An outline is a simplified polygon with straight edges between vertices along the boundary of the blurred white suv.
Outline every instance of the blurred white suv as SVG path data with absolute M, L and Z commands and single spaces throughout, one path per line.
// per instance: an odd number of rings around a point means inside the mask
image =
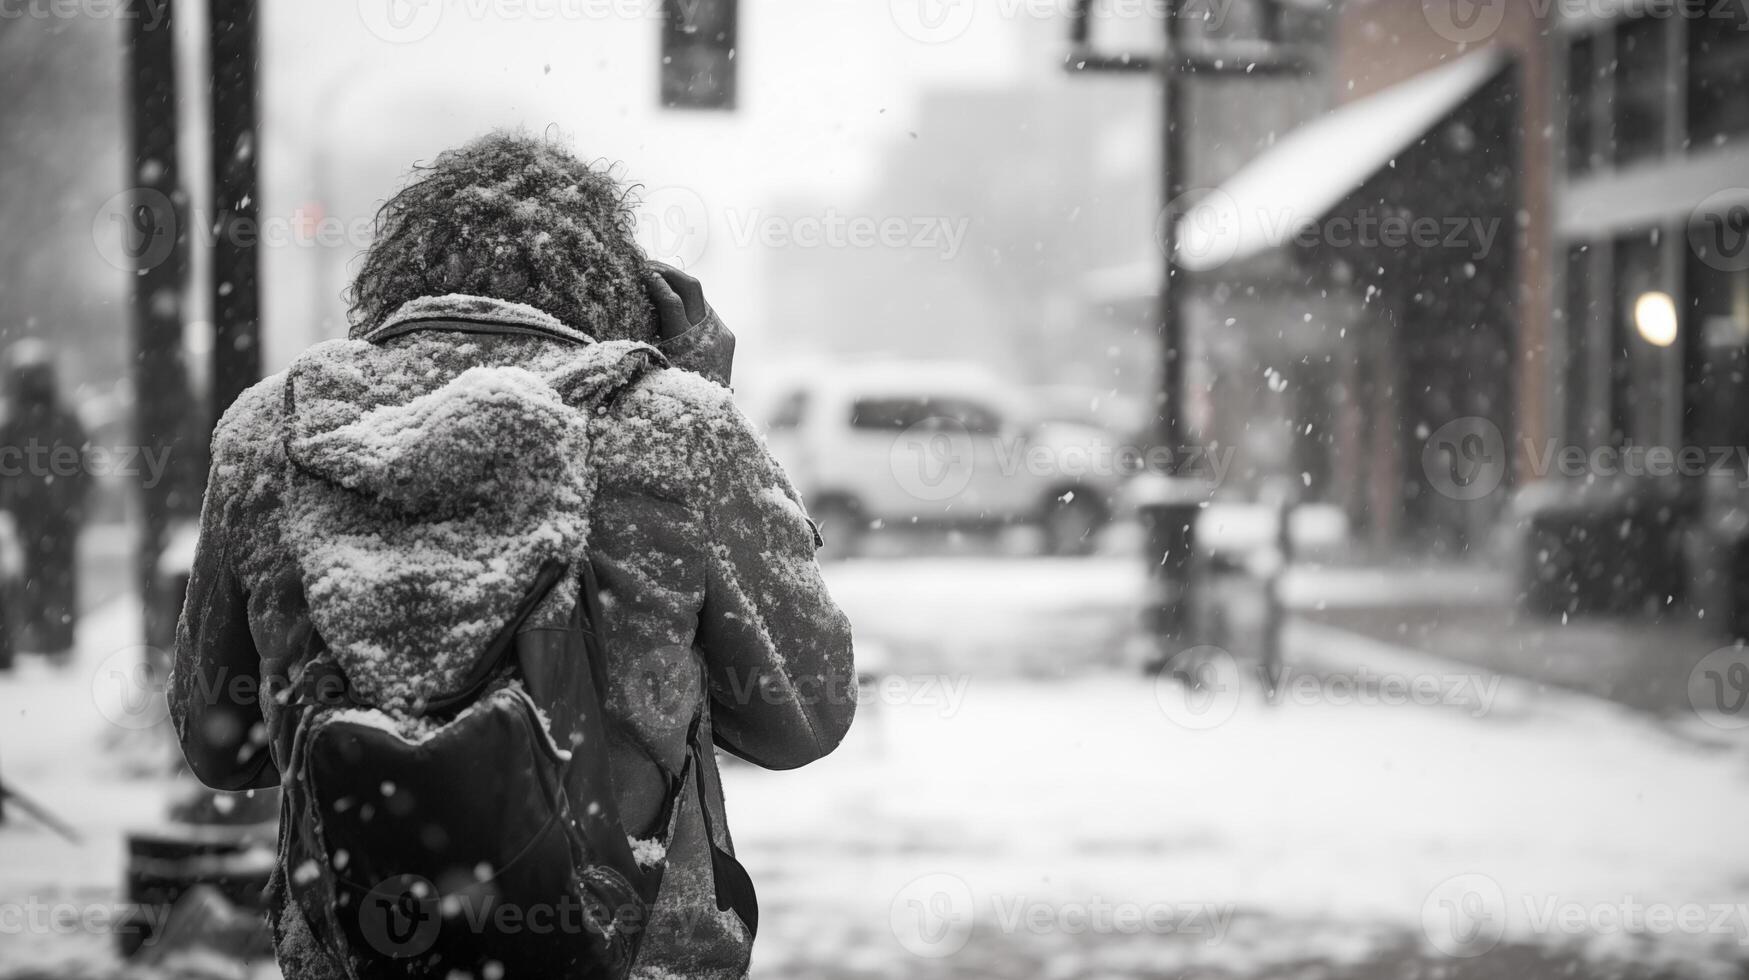
M 1039 419 L 1027 411 L 1027 394 L 977 365 L 935 362 L 887 363 L 825 371 L 780 386 L 768 423 L 770 448 L 793 480 L 826 539 L 828 554 L 852 555 L 870 527 L 923 525 L 965 527 L 1035 524 L 1043 530 L 1048 552 L 1081 555 L 1092 550 L 1097 533 L 1112 517 L 1112 500 L 1133 461 L 1123 440 L 1106 429 L 1082 422 Z

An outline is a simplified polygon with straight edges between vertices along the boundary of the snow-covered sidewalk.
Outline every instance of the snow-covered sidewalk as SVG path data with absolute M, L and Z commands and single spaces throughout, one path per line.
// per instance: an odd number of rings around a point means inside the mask
M 120 903 L 126 830 L 161 823 L 167 811 L 172 786 L 164 774 L 169 748 L 144 731 L 165 717 L 159 689 L 137 672 L 143 650 L 138 645 L 140 608 L 136 600 L 126 597 L 106 603 L 81 618 L 74 660 L 60 667 L 35 656 L 21 656 L 14 672 L 0 676 L 0 776 L 78 830 L 80 843 L 67 842 L 14 806 L 0 832 L 0 941 L 8 952 L 0 956 L 0 969 L 25 961 L 103 960 L 112 944 L 108 931 L 126 911 Z M 137 771 L 149 762 L 158 772 L 146 778 Z
M 1217 653 L 1213 691 L 1188 697 L 1178 684 L 1119 669 L 1141 586 L 1132 564 L 956 560 L 845 564 L 827 572 L 887 679 L 869 691 L 857 728 L 837 754 L 798 773 L 768 773 L 737 766 L 726 776 L 733 827 L 768 908 L 758 964 L 781 975 L 989 975 L 1015 963 L 1053 964 L 1062 975 L 1125 975 L 1137 960 L 1162 975 L 1176 962 L 1241 975 L 1260 961 L 1354 960 L 1402 942 L 1448 963 L 1485 963 L 1522 943 L 1641 963 L 1679 961 L 1684 975 L 1749 963 L 1749 848 L 1738 830 L 1749 799 L 1749 742 L 1694 737 L 1620 706 L 1303 622 L 1290 627 L 1289 686 L 1279 707 L 1266 707 L 1252 675 Z

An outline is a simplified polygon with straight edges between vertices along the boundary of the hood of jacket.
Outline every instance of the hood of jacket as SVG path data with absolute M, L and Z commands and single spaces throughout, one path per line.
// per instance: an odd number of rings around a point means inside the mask
M 301 356 L 287 373 L 284 440 L 292 477 L 287 487 L 290 545 L 298 563 L 314 624 L 356 695 L 383 707 L 417 710 L 422 700 L 451 692 L 523 599 L 542 566 L 550 562 L 574 563 L 584 557 L 593 487 L 589 462 L 589 414 L 575 407 L 628 383 L 652 363 L 653 349 L 629 342 L 599 343 L 529 307 L 463 296 L 418 300 L 358 338 L 320 344 Z M 575 587 L 555 598 L 569 607 Z

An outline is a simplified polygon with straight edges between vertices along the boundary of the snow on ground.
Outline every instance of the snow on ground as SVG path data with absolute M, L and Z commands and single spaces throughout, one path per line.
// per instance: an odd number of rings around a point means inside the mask
M 1731 909 L 1722 933 L 1672 937 L 1649 956 L 1740 957 L 1749 929 L 1741 914 L 1749 873 L 1740 817 L 1749 802 L 1749 754 L 1704 751 L 1637 718 L 1593 704 L 1478 718 L 1465 707 L 1296 704 L 1270 709 L 1248 699 L 1224 725 L 1196 732 L 1177 722 L 1176 687 L 1130 676 L 1104 676 L 1047 684 L 1015 679 L 968 681 L 957 709 L 921 690 L 867 710 L 840 753 L 797 773 L 731 769 L 726 784 L 738 845 L 766 897 L 768 929 L 778 938 L 760 948 L 762 963 L 841 942 L 902 963 L 924 938 L 912 901 L 1007 940 L 1001 917 L 1018 903 L 1040 903 L 1048 923 L 1111 902 L 1159 912 L 1173 925 L 1199 926 L 1225 914 L 1386 926 L 1421 934 L 1435 947 L 1453 933 L 1445 905 L 1453 887 L 1480 894 L 1482 917 L 1504 916 L 1506 942 L 1559 942 L 1568 936 L 1544 922 L 1551 906 L 1603 917 L 1626 901 Z M 1301 942 L 1295 952 L 1336 954 L 1355 932 L 1333 928 Z M 891 919 L 894 928 L 855 938 L 846 933 Z M 1216 942 L 1215 956 L 1251 955 Z
M 848 741 L 834 756 L 794 773 L 727 767 L 731 827 L 765 906 L 754 976 L 1393 976 L 1417 970 L 1269 973 L 1271 963 L 1365 963 L 1395 943 L 1450 977 L 1562 975 L 1524 966 L 1522 949 L 1588 944 L 1590 956 L 1678 964 L 1671 976 L 1709 975 L 1708 963 L 1740 973 L 1748 950 L 1749 849 L 1739 828 L 1749 805 L 1749 744 L 1696 740 L 1654 719 L 1578 695 L 1553 693 L 1315 626 L 1291 631 L 1302 691 L 1275 708 L 1225 674 L 1206 699 L 1185 700 L 1181 687 L 1123 665 L 1141 585 L 1131 562 L 924 560 L 848 563 L 827 570 L 868 650 L 885 660 Z M 127 773 L 147 755 L 129 733 L 153 711 L 128 679 L 139 610 L 123 601 L 87 616 L 76 663 L 62 671 L 27 657 L 14 676 L 0 676 L 0 772 L 84 831 L 84 846 L 67 845 L 22 817 L 0 829 L 0 913 L 37 901 L 113 902 L 120 880 L 122 831 L 160 820 L 171 788 Z M 1381 683 L 1339 684 L 1360 670 L 1434 682 L 1437 703 L 1378 704 Z M 33 948 L 104 945 L 103 936 L 0 935 L 0 967 Z M 1697 932 L 1650 935 L 1635 917 L 1662 903 Z M 1511 963 L 1486 974 L 1450 972 L 1487 962 Z
M 857 728 L 836 755 L 797 773 L 767 773 L 736 766 L 726 778 L 737 841 L 769 908 L 758 962 L 774 969 L 844 962 L 832 950 L 855 950 L 858 968 L 897 976 L 928 961 L 1003 962 L 1001 947 L 1038 942 L 1042 933 L 1098 934 L 1072 924 L 1114 902 L 1176 928 L 1178 944 L 1154 935 L 1154 963 L 1170 948 L 1225 966 L 1255 955 L 1349 957 L 1405 937 L 1429 951 L 1585 944 L 1593 956 L 1743 963 L 1749 948 L 1749 850 L 1737 828 L 1749 798 L 1749 746 L 1698 741 L 1627 709 L 1303 623 L 1290 630 L 1290 674 L 1303 685 L 1283 706 L 1266 708 L 1256 686 L 1231 675 L 1210 702 L 1188 701 L 1177 683 L 1087 664 L 1121 664 L 1141 585 L 1131 562 L 957 560 L 835 564 L 827 575 L 887 679 L 868 692 Z M 1379 699 L 1380 678 L 1420 686 L 1430 695 Z M 1665 904 L 1687 925 L 1640 924 L 1641 908 Z M 1108 954 L 1119 957 L 1139 934 L 1112 926 Z M 1086 942 L 1042 957 L 1041 963 L 1088 957 Z M 1221 913 L 1233 916 L 1220 943 L 1202 943 Z M 1016 908 L 1038 916 L 1044 928 L 1014 927 Z M 1343 578 L 1332 586 L 1337 597 L 1369 583 Z M 1313 602 L 1318 582 L 1303 580 L 1300 595 Z
M 1145 584 L 1134 559 L 1128 557 L 1087 559 L 984 558 L 933 558 L 836 562 L 825 566 L 826 581 L 855 629 L 859 665 L 893 671 L 951 671 L 1056 676 L 1096 666 L 1125 663 Z
M 0 777 L 76 829 L 82 842 L 67 842 L 12 805 L 0 833 L 0 940 L 11 950 L 0 963 L 37 953 L 98 955 L 108 948 L 107 926 L 124 911 L 119 904 L 126 830 L 162 822 L 170 799 L 171 785 L 165 778 L 136 779 L 129 770 L 149 758 L 166 759 L 161 743 L 142 730 L 165 715 L 160 698 L 135 670 L 141 661 L 139 604 L 121 598 L 85 615 L 78 626 L 78 649 L 72 664 L 58 665 L 32 655 L 21 655 L 12 675 L 0 675 Z

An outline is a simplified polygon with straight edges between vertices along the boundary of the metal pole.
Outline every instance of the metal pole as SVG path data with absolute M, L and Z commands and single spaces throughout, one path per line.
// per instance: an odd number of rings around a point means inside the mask
M 1186 10 L 1185 0 L 1164 0 L 1166 51 L 1160 58 L 1093 51 L 1090 46 L 1094 0 L 1076 0 L 1069 9 L 1071 46 L 1064 65 L 1071 72 L 1153 73 L 1163 88 L 1161 160 L 1164 205 L 1159 239 L 1163 252 L 1163 274 L 1159 297 L 1157 330 L 1161 345 L 1161 379 L 1152 438 L 1155 447 L 1169 451 L 1173 460 L 1184 460 L 1190 437 L 1185 416 L 1188 332 L 1184 321 L 1183 282 L 1176 261 L 1177 229 L 1188 184 L 1186 142 L 1189 119 L 1186 78 L 1197 72 L 1226 77 L 1300 74 L 1312 63 L 1306 51 L 1279 43 L 1281 11 L 1276 1 L 1265 4 L 1265 37 L 1255 42 L 1186 43 L 1183 28 Z M 1172 482 L 1172 491 L 1140 507 L 1147 531 L 1150 591 L 1146 612 L 1147 624 L 1157 641 L 1159 659 L 1167 661 L 1194 644 L 1197 568 L 1194 525 L 1206 496 L 1181 480 Z
M 259 379 L 261 372 L 259 296 L 257 159 L 259 144 L 256 122 L 257 32 L 257 0 L 209 0 L 212 84 L 211 96 L 214 221 L 213 279 L 212 416 L 214 423 L 242 391 Z
M 127 0 L 123 74 L 129 129 L 125 185 L 130 196 L 119 233 L 135 264 L 131 302 L 131 326 L 136 354 L 132 375 L 136 404 L 136 439 L 153 452 L 168 452 L 174 475 L 185 469 L 179 437 L 191 401 L 181 353 L 187 245 L 185 195 L 180 186 L 173 4 L 167 1 L 150 11 L 151 0 Z M 157 564 L 173 514 L 189 509 L 186 481 L 171 478 L 141 487 L 143 519 L 135 572 L 141 596 L 147 599 L 147 635 L 154 643 L 162 641 L 163 627 L 151 621 Z
M 1165 257 L 1158 305 L 1158 332 L 1161 343 L 1161 377 L 1154 436 L 1156 446 L 1170 451 L 1176 460 L 1187 445 L 1185 418 L 1186 339 L 1180 272 L 1177 261 L 1177 226 L 1187 185 L 1185 138 L 1188 127 L 1186 73 L 1178 58 L 1183 51 L 1183 0 L 1167 0 L 1165 8 L 1166 56 L 1161 59 L 1159 73 L 1163 90 L 1161 159 L 1164 203 L 1160 243 Z M 1195 523 L 1201 501 L 1175 499 L 1151 503 L 1143 513 L 1148 532 L 1153 601 L 1152 624 L 1164 659 L 1190 645 L 1194 622 Z

